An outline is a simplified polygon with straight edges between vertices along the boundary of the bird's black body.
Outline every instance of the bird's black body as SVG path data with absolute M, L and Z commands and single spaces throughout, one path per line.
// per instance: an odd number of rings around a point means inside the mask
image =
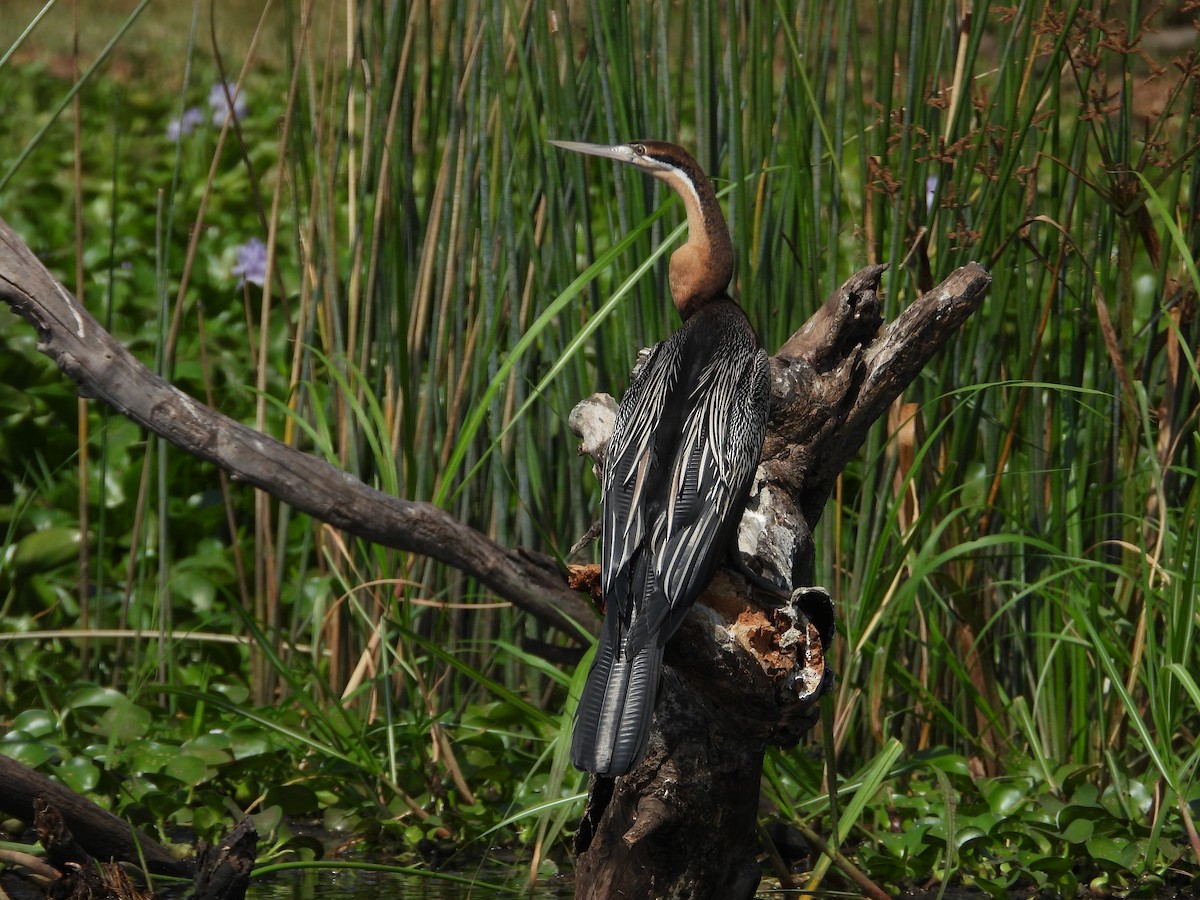
M 656 346 L 621 401 L 605 464 L 603 501 L 602 582 L 607 607 L 604 630 L 580 701 L 571 757 L 577 767 L 601 774 L 624 773 L 644 750 L 665 646 L 729 549 L 761 450 L 768 394 L 767 361 L 741 308 L 726 298 L 704 305 L 668 340 Z
M 672 256 L 671 279 L 673 299 L 684 320 L 680 329 L 650 352 L 620 403 L 604 463 L 601 567 L 606 609 L 604 626 L 578 709 L 570 756 L 578 768 L 601 775 L 622 775 L 636 763 L 646 746 L 665 646 L 731 546 L 762 447 L 769 403 L 768 359 L 742 309 L 724 292 L 732 271 L 732 248 L 714 193 L 690 156 L 674 145 L 646 142 L 609 148 L 573 144 L 566 147 L 631 162 L 670 183 L 683 198 L 689 219 L 689 241 Z

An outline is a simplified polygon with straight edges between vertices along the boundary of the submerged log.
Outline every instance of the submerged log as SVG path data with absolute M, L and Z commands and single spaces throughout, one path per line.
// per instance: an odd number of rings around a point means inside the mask
M 641 897 L 750 898 L 760 879 L 755 836 L 762 760 L 767 746 L 792 747 L 817 720 L 817 703 L 834 679 L 824 660 L 833 634 L 833 610 L 825 590 L 813 586 L 815 551 L 811 535 L 840 471 L 859 449 L 869 428 L 982 301 L 991 276 L 973 263 L 955 272 L 883 330 L 877 287 L 885 266 L 868 267 L 851 278 L 783 345 L 772 361 L 772 412 L 760 466 L 738 537 L 742 564 L 754 574 L 756 585 L 730 572 L 720 572 L 667 647 L 666 667 L 646 755 L 631 773 L 617 778 L 593 777 L 585 818 L 577 834 L 577 898 Z M 606 437 L 592 426 L 583 449 L 600 462 Z
M 47 896 L 68 900 L 141 900 L 145 895 L 132 885 L 123 867 L 146 868 L 153 874 L 193 878 L 193 888 L 188 900 L 243 900 L 256 857 L 257 835 L 251 818 L 242 819 L 217 846 L 202 845 L 195 861 L 176 857 L 169 849 L 69 788 L 7 757 L 0 755 L 0 812 L 31 823 L 46 854 L 33 874 L 45 883 Z
M 40 810 L 43 836 L 54 842 L 54 850 L 47 846 L 51 862 L 58 860 L 77 864 L 92 858 L 102 861 L 123 861 L 146 865 L 151 873 L 187 877 L 192 873 L 191 863 L 178 858 L 156 841 L 67 787 L 5 756 L 0 755 L 0 811 L 28 823 L 34 824 Z

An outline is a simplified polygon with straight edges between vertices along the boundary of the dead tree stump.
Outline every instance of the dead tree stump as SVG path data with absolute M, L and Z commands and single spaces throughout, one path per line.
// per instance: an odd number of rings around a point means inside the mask
M 188 900 L 244 900 L 256 857 L 257 833 L 251 818 L 245 817 L 216 846 L 204 845 L 198 850 L 193 890 Z
M 982 301 L 991 277 L 980 265 L 970 263 L 913 304 L 884 329 L 877 289 L 884 266 L 870 266 L 849 279 L 780 349 L 772 361 L 772 411 L 761 463 L 738 537 L 743 564 L 770 588 L 751 586 L 743 576 L 721 571 L 667 647 L 666 665 L 646 756 L 631 773 L 617 778 L 593 778 L 585 816 L 577 835 L 577 898 L 645 897 L 750 898 L 759 884 L 756 832 L 761 769 L 766 746 L 792 747 L 818 719 L 817 704 L 834 679 L 824 660 L 833 632 L 833 611 L 826 591 L 812 585 L 816 554 L 811 535 L 841 470 L 861 446 L 869 428 Z M 607 435 L 591 432 L 584 449 L 601 460 Z

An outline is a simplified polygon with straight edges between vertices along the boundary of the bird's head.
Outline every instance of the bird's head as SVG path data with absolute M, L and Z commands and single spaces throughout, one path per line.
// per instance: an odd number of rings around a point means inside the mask
M 687 203 L 691 194 L 699 201 L 699 184 L 707 185 L 707 180 L 695 159 L 683 148 L 668 142 L 648 140 L 635 141 L 625 144 L 609 145 L 551 140 L 552 145 L 571 151 L 618 161 L 635 167 L 670 184 Z
M 686 319 L 694 303 L 723 293 L 732 275 L 733 255 L 728 230 L 712 187 L 696 160 L 684 149 L 669 142 L 649 140 L 634 141 L 626 144 L 608 145 L 551 140 L 551 144 L 559 148 L 618 161 L 635 167 L 667 183 L 682 199 L 688 216 L 689 238 L 687 243 L 671 256 L 671 289 L 675 304 Z

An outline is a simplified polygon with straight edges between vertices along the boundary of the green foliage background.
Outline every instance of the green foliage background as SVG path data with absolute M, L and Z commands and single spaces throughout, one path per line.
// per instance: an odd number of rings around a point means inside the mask
M 613 142 L 656 136 L 685 144 L 720 183 L 738 258 L 734 288 L 769 347 L 777 346 L 856 268 L 884 260 L 887 318 L 969 259 L 987 264 L 995 279 L 984 308 L 917 381 L 846 472 L 817 529 L 819 580 L 833 591 L 839 616 L 834 734 L 842 794 L 837 832 L 886 885 L 960 876 L 999 897 L 1018 879 L 1068 893 L 1083 882 L 1132 891 L 1195 875 L 1199 690 L 1197 686 L 1197 248 L 1200 241 L 1196 11 L 1187 4 L 879 2 L 294 2 L 217 4 L 213 42 L 207 5 L 80 10 L 81 54 L 71 57 L 72 18 L 62 3 L 26 34 L 40 7 L 8 20 L 0 40 L 0 214 L 138 357 L 191 393 L 394 494 L 436 502 L 503 543 L 563 556 L 595 516 L 598 490 L 565 422 L 573 403 L 596 390 L 620 393 L 635 353 L 675 328 L 661 255 L 644 277 L 628 278 L 673 233 L 680 207 L 639 174 L 556 152 L 547 137 Z M 45 768 L 149 824 L 221 828 L 233 803 L 280 823 L 280 845 L 313 851 L 288 833 L 285 817 L 317 814 L 410 851 L 521 842 L 534 872 L 567 859 L 560 835 L 578 813 L 582 782 L 563 762 L 571 666 L 550 665 L 520 647 L 529 639 L 560 641 L 443 566 L 344 538 L 162 445 L 111 411 L 78 403 L 25 324 L 4 312 L 0 332 L 0 488 L 3 751 Z M 773 753 L 763 784 L 772 817 L 832 829 L 815 750 Z M 267 283 L 238 286 L 235 246 L 255 236 L 269 246 Z M 246 102 L 236 122 L 211 121 L 206 99 L 222 75 Z M 166 126 L 194 106 L 205 121 L 175 141 Z

